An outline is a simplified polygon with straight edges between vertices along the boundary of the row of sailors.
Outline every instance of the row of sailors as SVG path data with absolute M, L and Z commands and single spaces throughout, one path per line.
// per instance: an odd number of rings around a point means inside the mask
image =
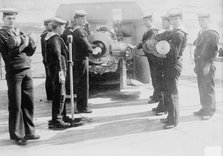
M 77 113 L 91 113 L 92 111 L 88 108 L 87 101 L 87 87 L 86 58 L 90 53 L 95 54 L 100 53 L 100 49 L 93 48 L 87 39 L 88 34 L 84 29 L 86 22 L 86 13 L 77 11 L 74 17 L 75 25 L 64 32 L 66 21 L 58 18 L 54 18 L 45 22 L 47 29 L 41 36 L 41 42 L 45 68 L 46 72 L 46 85 L 47 99 L 52 101 L 52 121 L 48 122 L 51 128 L 66 128 L 70 126 L 70 123 L 66 122 L 65 93 L 65 85 L 68 55 L 67 43 L 67 36 L 72 35 L 74 40 L 72 44 L 74 65 L 73 67 L 75 75 L 74 80 L 75 92 L 77 95 Z M 178 83 L 182 68 L 182 60 L 183 52 L 186 46 L 188 33 L 182 25 L 182 11 L 179 9 L 171 9 L 167 12 L 167 16 L 162 17 L 163 28 L 167 30 L 159 35 L 156 28 L 152 26 L 152 15 L 143 16 L 144 23 L 147 29 L 142 38 L 142 41 L 138 44 L 130 47 L 136 49 L 143 49 L 147 57 L 149 62 L 154 93 L 150 98 L 149 103 L 159 102 L 158 106 L 152 110 L 158 115 L 161 113 L 168 113 L 167 118 L 160 120 L 165 123 L 164 128 L 168 129 L 177 126 L 179 119 L 179 108 Z M 20 145 L 25 145 L 28 140 L 41 138 L 35 132 L 35 127 L 33 121 L 33 88 L 31 70 L 31 62 L 29 57 L 35 52 L 36 46 L 31 37 L 25 35 L 14 27 L 14 24 L 18 11 L 14 9 L 2 9 L 4 25 L 0 30 L 0 51 L 5 62 L 6 74 L 6 78 L 8 86 L 9 112 L 9 130 L 10 138 Z M 209 27 L 209 14 L 203 14 L 198 16 L 200 26 L 201 30 L 195 43 L 196 47 L 195 52 L 195 69 L 198 79 L 198 85 L 200 96 L 200 101 L 203 108 L 194 114 L 199 116 L 203 119 L 208 119 L 212 117 L 215 111 L 214 74 L 215 70 L 214 63 L 214 59 L 216 55 L 219 36 L 217 32 Z M 154 42 L 147 41 L 155 41 L 165 40 L 170 44 L 170 51 L 166 54 L 159 54 L 153 47 Z M 13 40 L 16 36 L 20 36 L 21 44 L 13 46 Z

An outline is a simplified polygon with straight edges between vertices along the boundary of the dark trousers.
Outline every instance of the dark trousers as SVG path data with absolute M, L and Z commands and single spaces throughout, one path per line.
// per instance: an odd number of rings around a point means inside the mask
M 33 121 L 34 106 L 33 91 L 33 83 L 31 71 L 30 69 L 21 69 L 23 70 L 18 70 L 11 72 L 7 72 L 6 77 L 8 88 L 8 92 L 9 108 L 8 106 L 9 114 L 9 130 L 10 138 L 14 140 L 20 139 L 27 135 L 34 135 L 35 133 L 35 127 Z
M 154 91 L 152 96 L 154 99 L 161 100 L 159 99 L 163 96 L 161 96 L 161 91 L 162 83 L 161 85 L 162 79 L 162 69 L 161 60 L 152 54 L 147 54 L 147 58 L 150 66 L 150 71 L 152 83 L 152 85 L 154 89 Z
M 215 86 L 214 80 L 215 74 L 216 69 L 214 65 L 211 65 L 209 73 L 206 75 L 203 74 L 202 70 L 198 70 L 197 74 L 198 86 L 200 97 L 200 102 L 203 109 L 208 112 L 214 112 L 216 108 L 215 90 L 214 88 Z
M 65 98 L 66 94 L 65 87 L 65 83 L 63 83 L 59 82 L 59 72 L 57 67 L 49 67 L 49 74 L 52 80 L 53 84 L 53 89 L 54 95 L 53 93 L 52 110 L 52 121 L 54 122 L 62 120 L 63 117 L 66 116 Z M 65 70 L 64 72 L 64 73 L 66 77 Z
M 45 83 L 45 88 L 47 99 L 48 100 L 52 100 L 53 98 L 53 83 L 48 71 L 49 70 L 45 64 L 44 63 L 45 71 L 46 78 Z
M 88 93 L 87 74 L 86 65 L 86 61 L 85 59 L 81 61 L 75 61 L 74 64 L 74 70 L 73 74 L 74 82 L 74 91 L 77 95 L 77 110 L 79 110 L 79 111 L 87 109 L 88 105 Z
M 164 87 L 165 85 L 164 92 L 164 102 L 167 107 L 168 105 L 168 114 L 167 119 L 168 123 L 166 124 L 173 124 L 177 125 L 178 124 L 179 116 L 179 103 L 178 86 L 178 82 L 182 69 L 182 60 L 176 60 L 174 61 L 166 59 L 164 61 Z

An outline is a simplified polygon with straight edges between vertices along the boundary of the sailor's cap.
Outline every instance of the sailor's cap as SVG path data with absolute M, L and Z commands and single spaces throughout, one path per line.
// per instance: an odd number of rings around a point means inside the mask
M 76 10 L 75 13 L 75 17 L 83 17 L 87 15 L 88 14 L 84 11 L 86 10 Z
M 167 12 L 168 16 L 171 17 L 175 17 L 182 16 L 182 10 L 179 8 L 171 8 L 173 9 L 169 9 Z
M 56 17 L 52 19 L 52 21 L 54 24 L 58 24 L 62 25 L 67 23 L 67 21 L 62 19 L 58 17 Z
M 53 18 L 48 18 L 43 20 L 44 24 L 46 24 L 53 21 Z
M 210 17 L 210 13 L 197 13 L 197 17 L 200 18 L 209 18 Z
M 0 9 L 0 12 L 4 13 L 2 14 L 5 15 L 17 15 L 18 14 L 18 10 L 13 8 L 2 8 L 4 9 Z
M 169 20 L 170 19 L 168 15 L 167 14 L 163 14 L 161 17 L 162 20 Z
M 144 19 L 151 19 L 153 17 L 153 13 L 147 13 L 141 18 Z

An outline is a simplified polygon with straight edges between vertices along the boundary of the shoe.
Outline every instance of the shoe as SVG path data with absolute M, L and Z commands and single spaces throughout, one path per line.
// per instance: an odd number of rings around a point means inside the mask
M 48 123 L 48 128 L 51 129 L 54 127 L 53 124 L 52 120 L 49 120 Z
M 76 127 L 80 126 L 84 124 L 84 122 L 80 120 L 79 121 L 74 119 L 71 123 L 71 127 Z
M 28 135 L 24 137 L 24 139 L 29 140 L 36 140 L 40 139 L 40 136 L 37 134 L 33 135 Z
M 150 104 L 160 102 L 156 99 L 151 98 L 148 102 Z
M 65 116 L 62 118 L 64 122 L 70 123 L 72 120 L 69 116 Z
M 208 120 L 212 118 L 212 115 L 202 115 L 201 118 L 203 120 Z
M 166 129 L 170 129 L 176 127 L 176 125 L 174 124 L 166 124 L 166 126 L 165 124 L 163 128 Z
M 159 120 L 163 123 L 167 123 L 168 119 L 167 121 L 167 118 L 163 118 Z
M 23 138 L 21 139 L 14 140 L 16 141 L 14 142 L 18 145 L 22 145 L 21 146 L 27 145 L 27 140 Z
M 214 111 L 207 111 L 203 113 L 201 117 L 202 120 L 207 120 L 211 119 L 214 114 Z
M 156 112 L 156 109 L 158 108 L 152 108 L 152 111 L 155 112 Z
M 65 129 L 70 127 L 70 123 L 67 123 L 62 120 L 61 121 L 57 121 L 54 123 L 53 124 L 53 129 Z
M 194 115 L 197 116 L 202 116 L 204 112 L 204 109 L 201 108 L 199 111 L 194 112 Z
M 156 114 L 155 115 L 159 116 L 167 114 L 167 111 L 158 111 L 154 113 Z
M 87 109 L 81 110 L 77 110 L 76 109 L 75 114 L 82 113 L 92 113 L 92 110 L 87 108 Z

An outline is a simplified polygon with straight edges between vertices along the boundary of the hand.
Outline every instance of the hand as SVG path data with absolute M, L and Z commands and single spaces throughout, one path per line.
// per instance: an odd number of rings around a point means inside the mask
M 29 37 L 25 35 L 21 35 L 22 43 L 24 44 L 21 44 L 25 47 L 27 47 L 29 43 Z
M 63 71 L 59 71 L 59 82 L 61 83 L 65 83 L 65 77 L 63 73 Z
M 196 66 L 195 66 L 193 70 L 195 74 L 196 72 L 197 74 Z
M 205 65 L 205 67 L 203 69 L 203 73 L 204 75 L 208 75 L 210 70 L 210 65 L 209 64 Z
M 136 46 L 129 44 L 126 46 L 132 49 L 136 49 Z
M 93 49 L 93 53 L 91 54 L 96 55 L 102 52 L 102 49 L 99 47 L 97 47 Z
M 155 51 L 154 50 L 152 54 L 157 57 L 162 58 L 166 58 L 166 55 L 164 54 L 159 54 L 159 53 Z

